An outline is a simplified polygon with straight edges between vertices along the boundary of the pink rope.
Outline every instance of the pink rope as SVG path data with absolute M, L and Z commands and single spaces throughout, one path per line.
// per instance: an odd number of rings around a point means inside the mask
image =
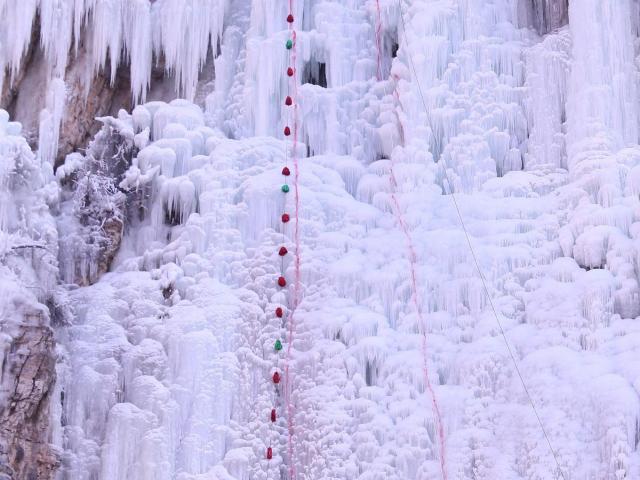
M 292 376 L 290 367 L 292 347 L 295 328 L 295 313 L 300 300 L 301 283 L 300 262 L 300 240 L 299 217 L 300 204 L 299 185 L 299 164 L 297 152 L 298 136 L 297 67 L 297 34 L 291 23 L 289 27 L 292 35 L 291 67 L 294 73 L 291 79 L 293 83 L 293 146 L 292 157 L 294 169 L 294 199 L 295 205 L 294 248 L 295 252 L 293 298 L 291 302 L 291 312 L 289 316 L 288 335 L 285 363 L 285 399 L 287 411 L 288 452 L 289 468 L 289 480 L 294 480 L 296 475 L 294 457 L 294 438 L 295 430 L 294 419 L 295 409 L 291 398 Z M 293 0 L 289 0 L 289 13 L 293 15 Z
M 401 210 L 399 202 L 396 195 L 397 187 L 397 181 L 395 176 L 393 155 L 391 159 L 390 174 L 391 198 L 393 203 L 395 216 L 405 238 L 409 255 L 410 273 L 412 296 L 412 302 L 417 315 L 422 332 L 421 347 L 422 358 L 423 362 L 422 366 L 424 382 L 431 398 L 432 407 L 436 421 L 436 428 L 439 439 L 440 467 L 443 480 L 447 480 L 448 477 L 446 467 L 446 443 L 445 436 L 441 414 L 436 395 L 430 380 L 428 364 L 427 332 L 421 305 L 422 305 L 419 293 L 417 277 L 417 255 L 412 237 Z M 394 77 L 394 96 L 400 102 L 399 95 L 397 91 L 397 84 Z M 400 125 L 402 142 L 404 145 L 404 132 L 398 116 L 397 117 Z

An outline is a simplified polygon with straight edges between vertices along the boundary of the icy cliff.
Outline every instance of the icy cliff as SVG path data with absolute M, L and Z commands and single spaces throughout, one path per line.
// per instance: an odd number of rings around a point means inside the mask
M 10 122 L 7 112 L 0 111 L 0 342 L 0 478 L 50 478 L 58 465 L 58 459 L 49 449 L 51 419 L 50 402 L 54 386 L 56 357 L 52 321 L 64 319 L 65 306 L 64 294 L 57 289 L 57 248 L 58 234 L 49 207 L 55 208 L 57 201 L 57 188 L 53 180 L 51 165 L 39 162 L 21 135 L 21 124 Z
M 1 180 L 0 233 L 3 371 L 0 415 L 14 423 L 2 430 L 1 459 L 9 476 L 28 479 L 22 458 L 41 458 L 37 478 L 124 480 L 281 479 L 293 464 L 297 479 L 424 480 L 445 477 L 458 480 L 631 479 L 640 477 L 640 292 L 639 288 L 640 174 L 638 63 L 639 11 L 636 0 L 420 0 L 291 1 L 297 25 L 296 58 L 299 140 L 297 153 L 280 132 L 293 120 L 282 99 L 288 94 L 287 2 L 197 0 L 179 1 L 35 0 L 0 3 L 2 36 L 12 22 L 15 34 L 0 41 L 0 63 L 8 68 L 7 86 L 27 75 L 22 62 L 35 41 L 40 41 L 49 92 L 40 117 L 40 149 L 34 156 L 16 124 L 0 117 Z M 279 220 L 283 210 L 294 211 L 293 197 L 280 192 L 282 164 L 296 152 L 300 159 L 302 301 L 296 311 L 291 361 L 292 409 L 270 429 L 268 412 L 285 401 L 270 379 L 278 363 L 272 347 L 276 337 L 287 343 L 289 324 L 273 314 L 290 297 L 275 284 L 282 265 L 288 279 L 294 274 L 293 259 L 277 257 L 281 241 L 292 252 L 295 240 Z M 69 94 L 79 71 L 90 85 L 102 74 L 113 84 L 126 75 L 133 108 L 111 111 L 85 149 L 71 153 L 52 175 L 59 129 L 84 100 Z M 37 343 L 44 367 L 29 374 L 37 386 L 26 400 L 20 397 L 9 362 L 29 364 L 30 355 L 15 355 L 25 341 Z M 160 63 L 185 99 L 153 98 L 154 71 Z M 423 367 L 424 353 L 444 432 L 443 443 Z M 17 429 L 26 426 L 35 446 L 18 453 Z M 208 58 L 216 75 L 202 91 Z M 52 320 L 57 344 L 54 386 Z M 38 339 L 21 335 L 32 322 Z M 265 459 L 266 447 L 273 446 L 273 460 Z M 294 455 L 286 454 L 290 434 Z

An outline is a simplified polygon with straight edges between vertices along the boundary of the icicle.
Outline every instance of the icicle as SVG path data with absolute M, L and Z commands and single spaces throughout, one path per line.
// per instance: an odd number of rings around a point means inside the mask
M 64 113 L 66 96 L 66 87 L 64 82 L 61 78 L 56 78 L 50 82 L 49 89 L 47 93 L 47 108 L 41 112 L 40 116 L 39 135 L 39 157 L 42 162 L 47 162 L 53 165 L 58 152 L 58 145 L 60 133 L 60 129 Z

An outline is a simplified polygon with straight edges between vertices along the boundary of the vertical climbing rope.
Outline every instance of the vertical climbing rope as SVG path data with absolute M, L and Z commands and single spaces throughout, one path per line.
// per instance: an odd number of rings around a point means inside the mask
M 412 302 L 418 319 L 419 329 L 421 333 L 421 346 L 423 378 L 426 388 L 430 395 L 439 441 L 440 466 L 442 479 L 447 480 L 448 476 L 446 466 L 446 442 L 442 418 L 436 395 L 430 380 L 428 365 L 427 330 L 425 321 L 422 310 L 422 304 L 419 293 L 417 277 L 417 257 L 413 240 L 410 232 L 403 215 L 396 195 L 397 187 L 397 183 L 394 171 L 394 161 L 391 160 L 390 174 L 391 194 L 396 219 L 401 228 L 406 242 L 409 255 L 410 273 L 410 280 L 412 295 Z
M 396 193 L 398 188 L 394 167 L 396 166 L 392 155 L 390 165 L 390 178 L 391 196 L 394 214 L 404 236 L 409 256 L 411 296 L 414 309 L 418 318 L 419 330 L 421 334 L 421 345 L 423 380 L 426 388 L 431 398 L 431 402 L 439 444 L 440 467 L 442 479 L 447 480 L 446 455 L 446 441 L 441 412 L 434 389 L 430 380 L 428 361 L 428 349 L 426 324 L 422 310 L 422 303 L 419 292 L 417 276 L 417 256 L 413 239 L 403 215 Z M 378 51 L 377 74 L 377 79 L 381 80 L 381 28 L 381 16 L 379 0 L 376 0 L 376 43 Z M 394 89 L 393 94 L 397 101 L 401 102 L 397 90 L 397 79 L 393 78 Z M 404 144 L 404 134 L 400 120 L 396 113 L 397 118 L 401 131 L 401 140 Z
M 272 346 L 276 356 L 275 365 L 275 370 L 271 378 L 274 388 L 274 394 L 272 398 L 272 407 L 269 414 L 270 426 L 270 434 L 269 445 L 266 451 L 266 460 L 271 460 L 273 456 L 275 425 L 279 417 L 276 400 L 279 396 L 278 390 L 281 380 L 280 358 L 283 347 L 281 340 L 277 338 Z M 285 274 L 285 258 L 289 253 L 285 245 L 287 225 L 291 219 L 290 215 L 286 210 L 287 202 L 283 201 L 284 208 L 281 219 L 282 244 L 277 252 L 280 257 L 280 273 L 277 279 L 277 285 L 284 289 L 287 285 Z M 285 144 L 285 161 L 281 173 L 283 177 L 283 183 L 280 189 L 283 194 L 287 195 L 290 191 L 288 179 L 291 174 L 288 164 L 289 156 L 288 152 L 289 146 Z M 294 107 L 294 113 L 296 108 L 294 98 L 290 94 L 290 80 L 287 84 L 287 95 L 284 101 L 285 108 Z M 277 306 L 274 311 L 275 316 L 281 320 L 281 329 L 285 320 L 285 310 L 284 306 Z M 294 147 L 293 152 L 296 175 L 297 173 L 297 161 L 295 157 L 295 147 L 297 135 L 297 123 L 294 116 L 293 128 L 294 132 Z M 295 31 L 285 43 L 285 48 L 290 51 L 294 51 L 295 39 Z M 291 135 L 290 116 L 288 111 L 286 124 L 283 130 L 285 140 Z M 288 358 L 290 350 L 291 336 L 290 332 L 287 349 L 287 358 L 285 366 L 285 384 L 288 384 Z M 289 31 L 292 32 L 293 16 L 290 3 L 288 15 L 286 19 L 289 26 Z M 286 73 L 289 78 L 295 78 L 295 62 L 293 67 L 289 66 Z M 292 443 L 289 439 L 289 462 L 291 471 Z M 288 426 L 289 438 L 292 434 L 292 424 L 289 418 Z M 297 176 L 295 183 L 296 201 L 296 221 L 297 219 Z M 290 331 L 293 307 L 289 312 Z M 289 404 L 287 390 L 285 387 L 285 398 Z M 296 275 L 296 281 L 294 285 L 298 285 L 299 281 Z M 291 409 L 287 404 L 288 416 Z M 295 228 L 297 233 L 297 220 Z
M 491 295 L 488 289 L 488 285 L 479 263 L 477 255 L 474 248 L 457 200 L 455 193 L 452 189 L 452 183 L 449 178 L 445 164 L 443 171 L 446 181 L 450 187 L 450 197 L 455 209 L 460 225 L 465 236 L 468 248 L 473 260 L 475 268 L 479 277 L 493 315 L 513 364 L 518 377 L 548 446 L 549 450 L 556 465 L 557 471 L 562 479 L 566 480 L 567 477 L 560 463 L 559 456 L 550 439 L 537 407 L 521 372 L 515 355 L 506 334 L 499 317 Z M 397 0 L 400 19 L 405 36 L 405 44 L 407 48 L 407 55 L 409 62 L 410 70 L 415 80 L 421 102 L 430 128 L 433 132 L 433 127 L 430 123 L 429 112 L 422 90 L 421 84 L 415 66 L 411 50 L 408 43 L 407 28 L 401 0 Z
M 294 276 L 293 289 L 289 304 L 289 312 L 287 320 L 287 344 L 284 363 L 284 397 L 286 405 L 287 425 L 287 442 L 288 474 L 289 480 L 295 480 L 294 441 L 294 407 L 291 396 L 292 381 L 291 362 L 291 357 L 295 325 L 295 311 L 300 302 L 301 286 L 300 259 L 300 243 L 299 212 L 300 208 L 298 142 L 299 127 L 298 122 L 297 65 L 297 33 L 295 28 L 294 1 L 289 0 L 289 11 L 287 17 L 289 36 L 285 46 L 289 52 L 289 65 L 286 72 L 288 78 L 287 95 L 285 102 L 288 112 L 287 116 L 288 120 L 285 129 L 285 136 L 293 135 L 291 150 L 291 155 L 294 171 L 293 181 L 294 199 L 294 214 L 295 218 L 293 238 L 294 242 Z M 283 221 L 289 222 L 290 218 L 288 214 L 283 214 Z M 286 248 L 282 247 L 279 251 L 281 255 L 286 253 Z M 286 177 L 292 172 L 286 166 Z M 286 189 L 285 193 L 289 191 L 288 185 Z M 282 276 L 284 275 L 284 263 Z

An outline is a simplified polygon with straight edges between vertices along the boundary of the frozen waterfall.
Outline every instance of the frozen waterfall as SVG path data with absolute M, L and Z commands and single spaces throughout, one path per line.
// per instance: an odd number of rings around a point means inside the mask
M 425 480 L 442 479 L 441 459 L 449 480 L 628 480 L 640 478 L 640 2 L 636 0 L 139 0 L 0 0 L 0 91 L 6 101 L 0 115 L 0 480 Z M 293 258 L 277 256 L 281 244 L 293 252 L 295 240 L 288 232 L 282 244 L 281 212 L 295 210 L 293 196 L 281 194 L 281 168 L 292 155 L 299 157 L 301 294 L 291 352 L 291 409 L 270 426 L 269 411 L 287 400 L 272 383 L 274 338 L 287 339 L 287 325 L 273 311 L 288 302 L 288 289 L 275 284 L 282 268 L 290 278 L 295 270 Z M 99 130 L 60 162 L 55 162 L 67 126 L 94 94 L 76 89 L 102 76 L 105 90 L 125 79 L 128 109 L 120 96 L 100 97 Z M 298 148 L 281 134 L 292 119 L 283 99 L 293 93 L 285 70 L 295 68 Z M 26 95 L 41 98 L 35 137 L 19 124 L 35 115 Z M 287 54 L 289 12 L 296 19 L 296 56 Z M 495 309 L 491 308 L 459 218 L 463 221 Z M 157 72 L 176 83 L 158 96 Z M 430 385 L 423 373 L 423 331 Z M 439 404 L 440 421 L 432 408 L 431 387 Z

